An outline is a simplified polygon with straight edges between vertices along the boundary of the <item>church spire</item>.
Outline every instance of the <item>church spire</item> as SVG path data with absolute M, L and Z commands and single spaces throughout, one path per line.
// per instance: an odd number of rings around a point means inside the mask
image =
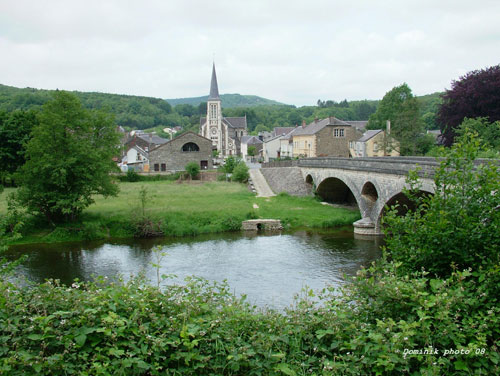
M 215 68 L 215 63 L 213 63 L 213 68 L 211 81 L 210 92 L 208 99 L 209 100 L 220 100 L 218 88 L 216 73 Z

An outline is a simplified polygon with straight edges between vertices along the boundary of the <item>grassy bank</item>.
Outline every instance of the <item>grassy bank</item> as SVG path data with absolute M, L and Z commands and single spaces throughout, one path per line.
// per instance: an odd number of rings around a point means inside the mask
M 51 242 L 99 239 L 109 237 L 132 237 L 145 226 L 150 226 L 168 236 L 181 236 L 239 230 L 242 220 L 257 218 L 269 218 L 280 219 L 286 228 L 306 227 L 315 228 L 333 227 L 350 224 L 359 218 L 359 211 L 324 206 L 312 197 L 292 197 L 285 194 L 270 198 L 257 198 L 243 184 L 221 182 L 201 183 L 181 183 L 166 181 L 120 183 L 120 194 L 116 197 L 104 198 L 99 196 L 95 198 L 95 203 L 84 212 L 79 222 L 59 226 L 55 228 L 49 226 L 41 220 L 29 217 L 22 230 L 22 237 L 17 243 L 40 242 Z M 7 189 L 0 196 L 0 213 L 5 213 L 7 209 L 7 195 L 14 189 Z M 146 197 L 144 211 L 147 223 L 143 222 L 143 210 L 139 191 L 146 188 Z

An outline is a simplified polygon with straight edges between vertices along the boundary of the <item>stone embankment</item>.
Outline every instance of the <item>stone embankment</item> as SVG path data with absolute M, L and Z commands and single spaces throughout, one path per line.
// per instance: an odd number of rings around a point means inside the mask
M 263 168 L 260 170 L 273 192 L 278 193 L 285 192 L 293 196 L 304 196 L 311 195 L 311 187 L 304 180 L 300 168 L 296 167 L 270 167 L 268 168 Z
M 255 190 L 257 194 L 257 197 L 270 197 L 275 196 L 275 194 L 266 181 L 264 177 L 261 172 L 263 170 L 256 168 L 251 168 L 249 171 L 250 179 L 249 183 Z

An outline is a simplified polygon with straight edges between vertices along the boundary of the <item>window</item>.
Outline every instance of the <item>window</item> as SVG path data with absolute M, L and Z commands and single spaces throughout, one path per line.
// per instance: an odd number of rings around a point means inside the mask
M 217 117 L 217 105 L 215 104 L 211 104 L 210 107 L 210 118 L 212 119 L 216 119 Z
M 334 131 L 334 137 L 344 137 L 344 129 L 342 128 L 335 128 Z
M 167 164 L 163 163 L 161 165 L 161 171 L 166 171 L 166 165 Z
M 184 152 L 198 152 L 199 150 L 199 149 L 198 145 L 192 142 L 190 142 L 183 145 L 182 150 Z
M 154 171 L 159 171 L 159 165 L 160 164 L 156 163 L 154 165 Z
M 375 141 L 373 145 L 373 150 L 374 152 L 378 152 L 378 145 Z

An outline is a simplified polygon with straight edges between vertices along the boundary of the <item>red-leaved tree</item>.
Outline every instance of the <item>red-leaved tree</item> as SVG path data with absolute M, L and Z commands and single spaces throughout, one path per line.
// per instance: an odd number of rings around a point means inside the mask
M 486 117 L 491 123 L 500 119 L 500 64 L 484 69 L 472 71 L 463 76 L 458 80 L 452 82 L 451 89 L 446 91 L 442 96 L 443 102 L 438 112 L 437 119 L 444 137 L 444 142 L 446 146 L 450 146 L 454 140 L 456 128 L 460 125 L 465 117 L 469 118 Z

